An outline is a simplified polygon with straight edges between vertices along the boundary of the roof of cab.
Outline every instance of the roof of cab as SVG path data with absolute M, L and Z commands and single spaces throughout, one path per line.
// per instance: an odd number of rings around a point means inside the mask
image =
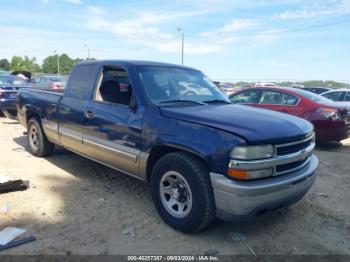
M 174 64 L 168 63 L 151 61 L 131 60 L 96 60 L 94 61 L 85 61 L 78 63 L 79 65 L 84 64 L 104 64 L 119 65 L 127 67 L 138 66 L 149 66 L 162 67 L 181 68 L 185 69 L 198 70 L 198 69 L 193 68 L 181 65 Z

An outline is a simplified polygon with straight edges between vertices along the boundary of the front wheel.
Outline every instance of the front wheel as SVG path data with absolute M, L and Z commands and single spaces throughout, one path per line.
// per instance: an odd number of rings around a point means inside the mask
M 153 169 L 151 176 L 151 192 L 153 201 L 159 214 L 165 222 L 175 229 L 187 233 L 194 233 L 203 229 L 209 225 L 215 217 L 215 207 L 213 194 L 209 176 L 209 171 L 199 158 L 184 152 L 175 152 L 164 156 L 158 161 Z
M 46 136 L 40 123 L 37 118 L 32 118 L 28 121 L 27 128 L 27 139 L 30 151 L 32 154 L 38 157 L 43 157 L 48 156 L 52 153 L 54 148 L 54 144 L 49 141 L 48 140 Z

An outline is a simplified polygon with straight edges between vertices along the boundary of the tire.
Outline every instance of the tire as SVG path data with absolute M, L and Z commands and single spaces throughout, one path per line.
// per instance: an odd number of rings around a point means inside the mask
M 29 120 L 27 126 L 27 141 L 29 148 L 30 152 L 35 156 L 39 157 L 43 157 L 48 156 L 52 154 L 54 148 L 54 144 L 49 141 L 48 140 L 44 132 L 41 124 L 39 120 L 35 117 Z
M 205 165 L 197 157 L 185 152 L 175 152 L 166 155 L 159 159 L 152 170 L 150 186 L 152 198 L 155 206 L 159 214 L 166 223 L 175 229 L 185 233 L 195 233 L 205 228 L 214 220 L 216 211 L 213 193 L 209 176 L 209 172 Z

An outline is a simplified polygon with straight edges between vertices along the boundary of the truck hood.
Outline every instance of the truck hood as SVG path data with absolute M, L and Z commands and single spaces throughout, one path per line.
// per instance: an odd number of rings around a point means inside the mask
M 204 106 L 172 107 L 160 107 L 161 114 L 166 117 L 182 120 L 220 129 L 237 135 L 245 139 L 250 144 L 276 143 L 280 143 L 303 137 L 313 131 L 312 124 L 300 118 L 270 110 L 258 109 L 242 105 L 202 105 Z

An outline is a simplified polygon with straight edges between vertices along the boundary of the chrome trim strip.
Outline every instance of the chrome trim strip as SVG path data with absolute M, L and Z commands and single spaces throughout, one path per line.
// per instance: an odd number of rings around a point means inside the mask
M 139 159 L 139 176 L 143 178 L 142 179 L 146 181 L 147 179 L 147 167 L 148 159 L 150 154 L 145 152 L 141 152 Z
M 50 141 L 57 144 L 61 144 L 59 135 L 58 130 L 59 128 L 57 123 L 46 119 L 43 119 L 42 122 L 43 128 L 46 135 L 49 140 Z
M 126 149 L 125 146 L 119 145 L 116 146 L 120 148 L 118 148 L 105 145 L 91 140 L 86 138 L 83 138 L 83 142 L 84 144 L 87 143 L 91 144 L 94 146 L 99 147 L 125 157 L 128 159 L 129 159 L 136 163 L 138 158 L 138 154 L 135 154 L 124 151 Z M 121 149 L 122 146 L 124 150 Z
M 42 121 L 44 129 L 50 129 L 50 131 L 54 131 L 58 133 L 58 124 L 52 123 L 49 122 L 51 121 L 44 120 Z
M 74 150 L 70 148 L 65 148 L 72 152 L 96 162 L 106 166 L 110 168 L 123 173 L 133 177 L 139 180 L 144 181 L 145 181 L 144 177 L 135 175 L 135 174 L 130 173 L 117 168 L 104 162 L 100 161 L 88 156 L 87 155 L 80 152 Z
M 288 146 L 300 144 L 308 141 L 309 140 L 313 140 L 315 136 L 314 132 L 312 135 L 303 140 L 299 141 L 292 142 L 288 143 L 275 145 L 275 148 L 279 148 Z
M 308 147 L 295 153 L 281 156 L 277 156 L 273 158 L 266 159 L 260 160 L 247 161 L 237 160 L 231 159 L 229 163 L 229 168 L 232 168 L 240 170 L 256 170 L 270 168 L 286 164 L 304 160 L 308 157 L 311 156 L 315 147 L 315 143 L 311 143 Z
M 65 136 L 72 139 L 79 141 L 81 143 L 83 142 L 83 138 L 81 137 L 79 133 L 71 130 L 69 130 L 65 128 L 60 127 L 59 130 L 59 135 L 64 138 L 64 136 Z

